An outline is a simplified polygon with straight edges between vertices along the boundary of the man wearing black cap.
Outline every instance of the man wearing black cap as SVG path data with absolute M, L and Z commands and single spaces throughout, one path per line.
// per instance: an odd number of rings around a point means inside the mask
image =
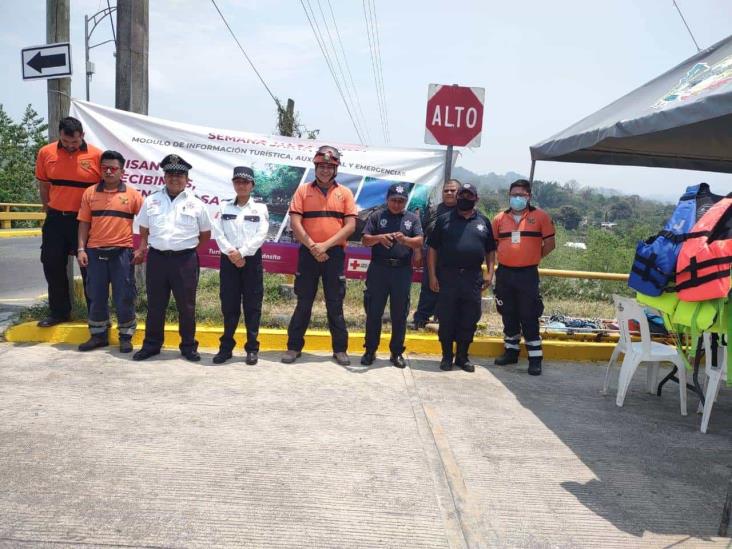
M 438 335 L 442 348 L 441 370 L 450 370 L 455 357 L 455 365 L 472 373 L 475 368 L 469 360 L 468 353 L 481 313 L 481 292 L 489 287 L 493 274 L 496 248 L 490 222 L 475 209 L 478 198 L 477 190 L 472 184 L 464 184 L 457 194 L 457 209 L 439 218 L 429 239 L 428 266 L 431 289 L 438 294 L 437 313 L 440 321 Z M 486 274 L 481 273 L 484 260 L 487 266 Z
M 144 360 L 159 353 L 163 344 L 165 315 L 172 290 L 179 315 L 180 350 L 183 356 L 190 361 L 200 361 L 200 356 L 197 351 L 198 343 L 195 339 L 196 322 L 195 317 L 195 303 L 199 272 L 199 262 L 196 248 L 205 245 L 210 237 L 211 227 L 209 216 L 205 204 L 186 188 L 188 181 L 188 171 L 193 167 L 179 156 L 171 153 L 161 161 L 161 168 L 164 172 L 165 189 L 149 195 L 144 201 L 138 217 L 141 239 L 135 259 L 140 263 L 149 244 L 149 252 L 147 257 L 146 284 L 148 308 L 144 341 L 141 349 L 133 356 L 133 360 Z
M 254 365 L 258 360 L 259 343 L 257 339 L 259 330 L 264 289 L 261 247 L 266 239 L 269 228 L 269 215 L 265 204 L 255 202 L 251 195 L 255 182 L 253 170 L 249 166 L 234 167 L 232 182 L 236 195 L 236 199 L 223 201 L 212 222 L 215 239 L 221 252 L 220 261 L 220 296 L 222 312 L 224 319 L 224 332 L 220 339 L 220 349 L 213 359 L 214 364 L 221 364 L 230 359 L 235 345 L 234 334 L 239 322 L 242 306 L 247 333 L 245 347 L 247 364 Z
M 406 364 L 403 357 L 407 315 L 409 310 L 413 250 L 421 248 L 422 242 L 422 231 L 419 219 L 414 213 L 405 211 L 408 195 L 407 187 L 399 182 L 390 186 L 388 190 L 386 207 L 373 212 L 368 219 L 363 232 L 362 243 L 372 248 L 371 260 L 368 269 L 364 294 L 364 303 L 366 314 L 365 352 L 361 359 L 361 364 L 367 366 L 372 364 L 380 341 L 382 317 L 388 297 L 392 329 L 390 344 L 390 363 L 399 368 L 404 368 Z

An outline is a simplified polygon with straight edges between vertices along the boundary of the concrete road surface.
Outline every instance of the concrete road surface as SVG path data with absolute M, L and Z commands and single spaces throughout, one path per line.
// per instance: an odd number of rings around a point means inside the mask
M 246 366 L 241 358 L 221 366 L 211 366 L 212 353 L 204 353 L 204 363 L 190 364 L 171 351 L 139 364 L 113 349 L 83 354 L 64 346 L 1 344 L 0 349 L 0 546 L 5 547 L 597 547 L 730 547 L 730 540 L 716 538 L 732 456 L 732 390 L 723 389 L 707 435 L 699 434 L 695 397 L 689 396 L 689 417 L 679 415 L 678 392 L 669 386 L 660 398 L 643 393 L 645 376 L 639 372 L 622 409 L 600 394 L 604 366 L 549 363 L 540 379 L 527 376 L 525 364 L 506 368 L 480 366 L 474 374 L 439 371 L 436 360 L 410 357 L 407 370 L 397 370 L 382 359 L 366 371 L 341 368 L 323 356 L 306 355 L 295 365 L 283 365 L 269 352 L 257 366 Z

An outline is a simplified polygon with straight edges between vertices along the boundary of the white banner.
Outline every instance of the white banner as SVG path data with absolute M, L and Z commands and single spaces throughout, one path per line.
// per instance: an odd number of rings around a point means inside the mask
M 317 148 L 325 144 L 336 146 L 343 153 L 337 181 L 353 190 L 360 213 L 359 218 L 362 224 L 369 212 L 384 203 L 387 187 L 397 181 L 410 188 L 409 210 L 423 210 L 434 186 L 442 181 L 444 174 L 445 152 L 439 149 L 384 148 L 266 135 L 204 127 L 141 115 L 73 99 L 70 114 L 82 122 L 87 141 L 103 150 L 108 149 L 119 151 L 126 159 L 124 180 L 139 189 L 145 196 L 162 188 L 165 182 L 158 163 L 168 154 L 176 153 L 192 165 L 190 187 L 208 206 L 215 207 L 225 198 L 234 198 L 231 180 L 234 166 L 247 165 L 254 169 L 256 181 L 254 196 L 268 205 L 271 219 L 270 240 L 288 241 L 288 233 L 281 230 L 292 194 L 299 184 L 313 180 L 312 159 Z

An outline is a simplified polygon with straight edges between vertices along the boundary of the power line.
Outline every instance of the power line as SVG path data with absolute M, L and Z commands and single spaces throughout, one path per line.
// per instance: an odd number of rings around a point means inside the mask
M 364 144 L 364 140 L 360 132 L 344 94 L 340 84 L 336 76 L 325 47 L 325 43 L 321 36 L 315 15 L 309 0 L 299 0 L 302 6 L 311 28 L 331 74 L 355 131 L 361 143 Z M 306 1 L 310 9 L 310 13 L 305 5 Z M 316 32 L 316 26 L 318 29 Z M 312 11 L 312 20 L 311 18 Z
M 355 97 L 356 108 L 354 109 L 362 131 L 369 143 L 370 139 L 365 116 L 361 107 L 358 91 L 354 83 L 352 75 L 339 30 L 338 26 L 330 0 L 327 0 L 332 22 L 337 36 L 340 47 L 341 55 L 348 74 L 349 80 L 346 80 L 345 73 L 339 59 L 338 53 L 321 5 L 321 0 L 318 0 L 318 4 L 323 20 L 340 73 L 341 78 L 352 105 L 353 107 Z
M 386 138 L 383 113 L 376 69 L 376 64 L 374 58 L 374 51 L 371 33 L 371 27 L 366 5 L 366 0 L 363 0 L 362 3 L 369 47 L 369 51 L 371 64 L 372 74 L 374 80 L 377 102 L 377 107 L 384 139 L 386 142 Z
M 376 40 L 376 49 L 378 64 L 378 68 L 380 83 L 385 124 L 386 126 L 387 140 L 390 144 L 390 129 L 388 119 L 388 112 L 385 91 L 383 76 L 383 71 L 382 58 L 380 46 L 379 32 L 378 17 L 377 19 L 375 0 L 371 0 L 373 20 L 374 29 L 374 33 Z
M 111 14 L 112 10 L 109 0 L 107 0 L 107 4 L 109 15 L 110 24 L 113 37 L 113 40 L 115 44 L 115 46 L 117 45 L 117 41 L 116 39 L 114 23 L 113 23 Z
M 384 140 L 387 144 L 389 142 L 388 125 L 386 118 L 385 99 L 383 92 L 382 81 L 379 75 L 380 71 L 380 62 L 378 58 L 377 41 L 377 37 L 375 32 L 373 15 L 371 13 L 372 9 L 369 0 L 363 0 L 362 2 L 371 59 L 372 70 L 377 98 L 377 102 Z
M 673 5 L 677 10 L 696 48 L 699 53 L 701 50 L 691 30 L 684 17 L 682 12 L 677 3 L 676 0 L 673 0 Z
M 358 121 L 354 118 L 350 103 L 352 103 L 348 89 L 345 84 L 345 77 L 341 76 L 343 83 L 342 87 L 340 81 L 337 77 L 335 67 L 328 50 L 325 37 L 322 32 L 319 25 L 313 8 L 309 0 L 305 0 L 308 6 L 312 20 L 315 25 L 315 33 L 329 69 L 343 100 L 352 122 L 357 129 L 357 133 L 364 144 L 363 134 Z M 320 4 L 320 0 L 318 0 L 320 10 L 324 25 L 330 37 L 331 47 L 335 53 L 332 37 L 330 35 L 324 13 Z M 347 99 L 342 91 L 345 86 L 348 97 Z M 341 68 L 341 75 L 344 73 Z M 337 54 L 336 61 L 338 61 Z
M 253 70 L 279 109 L 282 109 L 280 102 L 274 95 L 255 66 L 237 38 L 229 24 L 214 0 L 210 0 L 213 4 L 237 45 Z

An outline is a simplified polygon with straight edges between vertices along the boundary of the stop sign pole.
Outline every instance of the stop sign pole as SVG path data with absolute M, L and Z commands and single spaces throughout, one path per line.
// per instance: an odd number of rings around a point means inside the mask
M 485 92 L 484 88 L 468 87 L 463 87 L 456 84 L 452 85 L 429 84 L 425 131 L 425 143 L 443 145 L 447 146 L 446 155 L 445 182 L 450 179 L 453 153 L 454 146 L 480 147 L 483 116 L 483 108 Z

